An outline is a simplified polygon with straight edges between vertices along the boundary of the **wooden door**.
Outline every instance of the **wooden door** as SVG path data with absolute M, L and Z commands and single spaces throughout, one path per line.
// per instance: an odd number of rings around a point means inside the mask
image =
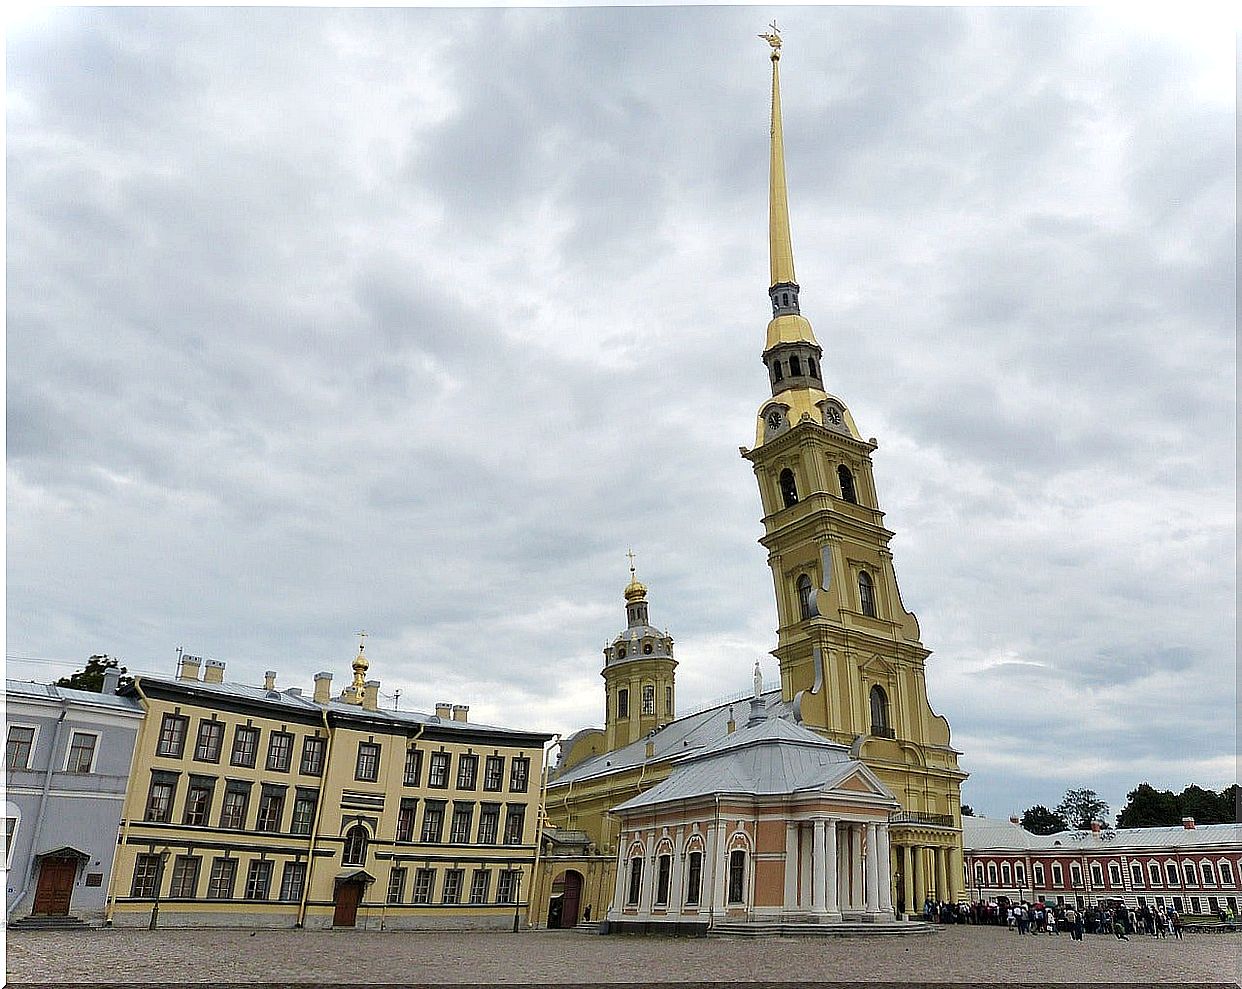
M 578 922 L 580 902 L 583 883 L 583 877 L 578 872 L 570 870 L 565 876 L 562 914 L 560 922 L 560 928 L 573 928 Z
M 77 866 L 76 860 L 61 858 L 45 858 L 41 863 L 32 914 L 68 916 Z
M 361 882 L 344 882 L 337 885 L 333 926 L 338 927 L 354 927 L 356 923 L 357 908 L 361 899 L 362 886 Z

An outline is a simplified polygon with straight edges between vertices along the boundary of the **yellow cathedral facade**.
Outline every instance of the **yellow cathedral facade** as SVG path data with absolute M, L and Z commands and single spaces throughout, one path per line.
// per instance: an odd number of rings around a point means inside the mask
M 839 922 L 842 913 L 824 904 L 857 902 L 857 920 L 917 915 L 926 899 L 955 901 L 964 890 L 958 758 L 946 719 L 932 711 L 927 695 L 924 648 L 917 620 L 902 603 L 873 472 L 876 439 L 863 437 L 844 399 L 828 390 L 822 349 L 800 308 L 790 229 L 783 142 L 779 68 L 782 42 L 774 27 L 767 35 L 772 71 L 769 215 L 772 313 L 762 354 L 771 393 L 758 410 L 753 447 L 740 449 L 756 474 L 776 601 L 780 690 L 763 690 L 757 673 L 752 697 L 677 717 L 672 635 L 649 623 L 647 589 L 633 572 L 624 593 L 626 626 L 604 651 L 605 724 L 565 738 L 546 787 L 543 865 L 532 898 L 530 921 L 541 927 L 622 917 L 624 906 L 659 930 L 658 918 L 690 916 L 713 927 L 745 916 Z M 637 799 L 657 788 L 674 796 L 678 786 L 716 766 L 722 780 L 744 762 L 760 789 L 766 777 L 753 768 L 783 747 L 823 766 L 841 767 L 841 779 L 799 784 L 760 803 L 722 782 L 716 796 L 738 809 L 728 828 L 716 815 L 718 853 L 689 817 L 659 817 L 660 799 Z M 821 809 L 810 815 L 790 809 L 814 789 Z M 699 903 L 719 901 L 720 911 L 704 922 Z M 839 803 L 856 784 L 861 810 Z M 699 846 L 707 857 L 696 872 L 686 864 Z

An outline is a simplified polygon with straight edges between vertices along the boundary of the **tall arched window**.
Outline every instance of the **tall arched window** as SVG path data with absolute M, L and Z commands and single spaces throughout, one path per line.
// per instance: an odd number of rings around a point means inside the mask
M 642 715 L 655 715 L 655 689 L 653 685 L 644 685 L 642 689 Z
M 728 903 L 737 904 L 745 902 L 745 875 L 746 853 L 742 848 L 730 852 L 728 882 Z
M 791 469 L 786 468 L 779 474 L 779 484 L 784 507 L 790 507 L 798 502 L 798 497 L 795 478 Z
M 368 835 L 366 828 L 360 824 L 352 826 L 346 833 L 343 850 L 342 861 L 344 865 L 355 866 L 365 865 L 367 853 Z
M 807 361 L 808 365 L 809 373 L 812 377 L 818 377 L 818 373 L 815 360 L 812 357 L 808 357 Z
M 800 358 L 796 355 L 792 355 L 790 358 L 790 374 L 796 376 L 800 376 L 802 373 Z
M 783 373 L 781 363 L 779 360 L 773 361 L 774 380 L 778 382 L 783 380 Z
M 618 690 L 617 699 L 617 714 L 618 718 L 628 718 L 629 714 L 629 703 L 628 688 L 622 688 Z
M 878 685 L 873 685 L 870 692 L 871 728 L 872 734 L 891 738 L 891 731 L 888 699 L 884 690 Z
M 860 571 L 858 580 L 860 607 L 863 614 L 870 617 L 877 617 L 874 592 L 872 580 L 867 571 Z
M 813 596 L 813 586 L 810 578 L 807 574 L 803 574 L 798 577 L 796 584 L 801 618 L 806 619 L 815 616 L 816 612 Z
M 846 501 L 857 504 L 857 498 L 854 480 L 852 473 L 847 466 L 841 464 L 838 468 L 838 474 L 842 497 Z

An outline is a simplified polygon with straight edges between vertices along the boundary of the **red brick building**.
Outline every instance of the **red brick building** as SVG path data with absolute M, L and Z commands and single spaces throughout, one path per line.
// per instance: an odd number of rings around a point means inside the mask
M 1172 906 L 1187 914 L 1206 914 L 1229 908 L 1237 915 L 1242 898 L 1242 824 L 1198 825 L 1189 817 L 1179 826 L 1116 830 L 1097 827 L 1088 831 L 1066 831 L 1051 835 L 1035 835 L 1022 828 L 1015 817 L 1005 821 L 964 816 L 964 889 L 971 900 L 1007 899 L 1072 904 L 1082 907 L 1108 899 L 1121 900 L 1132 906 Z

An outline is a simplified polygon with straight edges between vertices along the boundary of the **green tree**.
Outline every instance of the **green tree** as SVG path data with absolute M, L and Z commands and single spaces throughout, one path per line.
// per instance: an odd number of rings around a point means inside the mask
M 1157 790 L 1145 781 L 1127 794 L 1127 803 L 1117 815 L 1117 828 L 1126 828 L 1168 826 L 1178 824 L 1182 815 L 1180 799 L 1170 790 Z
M 1042 805 L 1036 805 L 1027 809 L 1024 813 L 1021 820 L 1021 826 L 1029 832 L 1042 835 L 1058 833 L 1067 829 L 1066 819 L 1060 814 L 1050 810 Z
M 961 815 L 971 817 L 976 816 L 972 806 L 968 804 L 961 804 Z
M 1242 801 L 1240 801 L 1240 792 L 1237 783 L 1221 791 L 1220 799 L 1222 822 L 1227 823 L 1242 823 Z
M 127 672 L 126 667 L 119 666 L 119 661 L 105 654 L 90 655 L 84 668 L 67 677 L 63 677 L 56 681 L 56 685 L 91 692 L 102 692 L 104 672 L 109 669 L 117 669 L 122 675 Z M 132 682 L 132 677 L 121 676 L 119 683 L 123 686 Z
M 1056 809 L 1056 813 L 1060 815 L 1072 829 L 1089 830 L 1093 821 L 1106 821 L 1109 811 L 1109 805 L 1099 797 L 1095 790 L 1087 788 L 1067 790 L 1063 799 Z

